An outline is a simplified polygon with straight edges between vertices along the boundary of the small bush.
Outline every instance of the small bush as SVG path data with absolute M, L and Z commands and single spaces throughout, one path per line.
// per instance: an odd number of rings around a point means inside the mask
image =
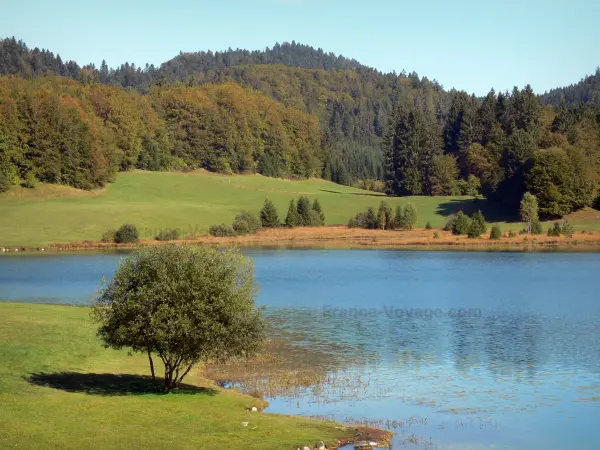
M 565 221 L 562 226 L 562 233 L 566 236 L 570 238 L 572 238 L 575 233 L 575 230 L 572 224 L 571 224 L 567 221 Z
M 235 217 L 232 227 L 239 234 L 251 234 L 256 233 L 261 230 L 262 226 L 261 221 L 257 215 L 247 211 L 244 211 Z
M 490 239 L 493 240 L 497 240 L 501 238 L 502 237 L 502 233 L 499 226 L 495 225 L 494 225 L 491 230 L 490 235 Z
M 435 232 L 433 236 L 434 239 L 439 239 L 440 237 L 439 232 Z
M 427 230 L 431 230 L 432 228 L 430 221 L 427 221 L 426 226 L 425 224 L 425 229 Z
M 549 228 L 547 232 L 547 235 L 550 236 L 558 237 L 561 235 L 562 231 L 561 227 L 559 222 L 555 222 L 553 226 L 554 227 Z
M 38 182 L 37 178 L 35 176 L 32 172 L 28 172 L 23 180 L 22 185 L 23 187 L 32 189 L 36 187 Z
M 469 228 L 467 233 L 469 238 L 475 238 L 479 237 L 487 231 L 487 226 L 483 215 L 480 210 L 473 214 Z
M 509 238 L 513 238 L 517 236 L 517 233 L 515 231 L 511 230 L 509 230 L 508 236 Z
M 456 215 L 456 216 L 453 222 L 452 227 L 452 234 L 459 235 L 468 234 L 471 227 L 471 219 L 461 211 Z
M 7 176 L 6 176 L 2 170 L 0 170 L 0 193 L 8 191 L 11 187 L 11 185 L 10 181 Z
M 101 242 L 106 243 L 115 243 L 116 241 L 116 236 L 117 230 L 115 229 L 110 229 L 103 233 L 101 240 Z
M 543 232 L 541 222 L 537 221 L 534 221 L 532 224 L 532 234 L 537 235 L 541 235 Z
M 217 225 L 214 225 L 210 226 L 209 230 L 209 234 L 216 237 L 226 237 L 235 236 L 236 234 L 235 230 L 229 225 L 225 224 L 221 224 Z
M 115 234 L 115 243 L 135 243 L 139 242 L 139 233 L 137 229 L 134 225 L 129 224 L 125 224 L 119 228 Z
M 236 234 L 241 235 L 249 234 L 250 232 L 250 227 L 247 221 L 245 220 L 237 220 L 233 223 L 232 227 Z
M 168 229 L 161 230 L 155 239 L 159 241 L 170 241 L 179 239 L 179 230 L 175 229 L 170 229 L 166 228 Z
M 454 226 L 456 219 L 456 215 L 452 215 L 448 217 L 448 218 L 443 229 L 445 230 L 443 231 L 452 231 L 454 230 Z
M 369 221 L 374 219 L 374 217 L 369 217 L 368 212 L 360 212 L 355 217 L 350 219 L 348 225 L 351 228 L 371 228 Z M 374 216 L 374 211 L 373 214 Z

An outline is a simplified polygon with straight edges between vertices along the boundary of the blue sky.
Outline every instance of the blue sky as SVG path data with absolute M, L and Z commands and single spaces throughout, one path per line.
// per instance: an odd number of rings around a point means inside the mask
M 214 1 L 192 0 L 170 1 L 106 0 L 91 2 L 83 0 L 0 0 L 0 36 L 14 36 L 22 39 L 31 47 L 47 48 L 67 59 L 73 59 L 81 64 L 93 62 L 98 65 L 104 58 L 111 67 L 127 61 L 139 65 L 165 62 L 180 51 L 217 50 L 232 48 L 262 49 L 275 43 L 294 40 L 350 57 L 383 71 L 415 71 L 439 82 L 446 88 L 454 87 L 483 95 L 491 88 L 504 90 L 530 83 L 536 92 L 573 83 L 594 72 L 600 61 L 600 0 L 456 0 L 452 1 L 414 0 L 344 1 L 322 0 L 278 0 Z

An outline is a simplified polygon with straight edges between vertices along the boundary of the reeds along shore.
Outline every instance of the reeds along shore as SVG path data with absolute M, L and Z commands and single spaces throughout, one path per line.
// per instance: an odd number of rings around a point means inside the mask
M 441 229 L 430 229 L 419 228 L 409 231 L 372 230 L 351 228 L 343 226 L 326 226 L 324 227 L 309 227 L 264 229 L 255 234 L 230 237 L 216 237 L 209 235 L 190 236 L 174 242 L 182 244 L 211 245 L 232 245 L 241 247 L 332 248 L 415 248 L 498 249 L 503 248 L 520 249 L 567 249 L 600 250 L 600 232 L 596 231 L 591 232 L 579 231 L 571 237 L 563 236 L 558 237 L 543 235 L 519 234 L 509 238 L 507 231 L 501 239 L 491 240 L 488 233 L 478 238 L 469 238 L 463 235 L 457 236 Z M 45 247 L 24 247 L 18 246 L 0 247 L 0 252 L 47 251 L 72 251 L 130 249 L 138 246 L 161 245 L 166 242 L 146 239 L 136 244 L 116 244 L 93 241 L 85 241 L 65 243 L 55 243 Z

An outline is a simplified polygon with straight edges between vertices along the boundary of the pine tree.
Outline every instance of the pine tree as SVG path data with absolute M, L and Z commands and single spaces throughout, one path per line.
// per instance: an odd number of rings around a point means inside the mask
M 369 229 L 377 229 L 378 227 L 379 221 L 378 223 L 378 218 L 373 207 L 369 207 L 366 214 L 365 223 L 365 227 Z
M 290 200 L 289 206 L 287 214 L 285 221 L 285 225 L 289 227 L 293 227 L 301 225 L 300 217 L 298 215 L 296 206 L 294 200 L 292 200 L 294 199 Z
M 317 212 L 320 218 L 321 224 L 321 225 L 325 225 L 325 216 L 323 212 L 320 204 L 318 201 L 318 199 L 315 199 L 312 206 L 312 209 Z
M 413 204 L 409 203 L 403 208 L 402 221 L 402 228 L 406 230 L 412 230 L 416 226 L 417 220 L 417 210 Z
M 301 196 L 298 200 L 297 207 L 297 212 L 299 220 L 299 225 L 307 226 L 311 226 L 311 219 L 310 212 L 312 208 L 311 207 L 309 199 L 305 196 Z
M 384 165 L 386 185 L 386 190 L 389 194 L 398 195 L 418 195 L 430 192 L 429 179 L 433 170 L 433 158 L 442 152 L 435 123 L 429 115 L 424 113 L 419 107 L 402 105 L 396 111 L 385 138 L 384 149 Z
M 497 101 L 495 91 L 492 89 L 487 95 L 478 109 L 476 115 L 477 128 L 479 133 L 479 138 L 481 145 L 485 147 L 494 137 L 494 127 L 497 123 L 496 116 L 496 103 Z
M 487 231 L 487 226 L 483 215 L 481 211 L 477 211 L 472 215 L 467 235 L 471 238 L 475 238 L 479 237 Z
M 274 203 L 268 199 L 265 199 L 264 205 L 260 213 L 260 217 L 263 227 L 270 228 L 278 227 L 280 223 L 279 222 L 279 218 Z
M 401 229 L 403 220 L 403 211 L 402 206 L 398 205 L 396 208 L 394 217 L 393 222 L 395 230 L 396 229 Z

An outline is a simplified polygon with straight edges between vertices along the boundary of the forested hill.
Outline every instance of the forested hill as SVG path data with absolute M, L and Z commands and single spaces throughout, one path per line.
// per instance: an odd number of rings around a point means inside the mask
M 600 107 L 600 68 L 598 68 L 595 74 L 587 76 L 577 83 L 566 87 L 556 88 L 549 91 L 541 96 L 541 101 L 545 104 L 551 104 L 555 106 L 560 106 L 564 101 L 567 107 L 572 107 L 576 106 L 580 103 L 590 103 Z
M 199 74 L 205 74 L 231 67 L 245 65 L 281 65 L 311 69 L 334 70 L 351 70 L 360 68 L 368 69 L 355 60 L 297 43 L 276 44 L 271 48 L 252 51 L 239 49 L 220 52 L 204 51 L 182 53 L 157 67 L 148 64 L 144 67 L 137 67 L 133 64 L 125 63 L 114 69 L 109 69 L 104 61 L 98 69 L 93 65 L 80 66 L 74 61 L 63 61 L 60 55 L 54 55 L 51 51 L 37 48 L 29 49 L 26 44 L 13 38 L 0 40 L 0 74 L 13 74 L 26 77 L 53 74 L 80 78 L 82 69 L 103 83 L 120 85 L 124 87 L 133 87 L 146 92 L 156 82 L 189 81 L 189 77 Z
M 10 38 L 0 42 L 0 74 L 13 75 L 28 79 L 33 79 L 54 74 L 75 79 L 85 85 L 97 83 L 137 90 L 146 95 L 155 89 L 177 84 L 188 88 L 207 84 L 233 82 L 244 87 L 259 91 L 284 105 L 316 117 L 320 124 L 320 171 L 315 174 L 340 183 L 349 184 L 362 179 L 383 179 L 383 173 L 381 145 L 386 124 L 395 105 L 400 101 L 414 101 L 417 97 L 441 118 L 446 108 L 446 94 L 438 84 L 415 74 L 385 74 L 361 65 L 356 61 L 296 43 L 278 45 L 263 51 L 230 50 L 225 52 L 183 53 L 158 67 L 148 65 L 143 69 L 127 63 L 113 70 L 103 63 L 99 69 L 92 65 L 80 66 L 75 62 L 67 61 L 47 50 L 29 49 L 23 42 Z M 292 171 L 287 150 L 272 150 L 268 148 L 254 155 L 254 167 L 248 168 L 272 176 L 302 176 L 302 170 Z M 213 168 L 209 161 L 183 161 L 189 167 Z M 236 171 L 235 164 L 231 164 L 232 170 Z M 228 148 L 225 153 L 236 151 Z
M 127 63 L 114 70 L 107 67 L 81 66 L 47 50 L 31 49 L 13 38 L 0 41 L 0 192 L 18 184 L 31 187 L 37 181 L 66 184 L 87 189 L 112 181 L 116 172 L 136 168 L 155 170 L 205 168 L 212 171 L 242 173 L 255 172 L 268 176 L 295 178 L 320 177 L 344 184 L 367 183 L 394 195 L 444 195 L 481 193 L 517 208 L 525 191 L 538 196 L 541 215 L 554 218 L 592 204 L 597 197 L 600 174 L 600 105 L 598 97 L 599 72 L 578 84 L 537 96 L 530 86 L 504 93 L 491 92 L 481 100 L 465 92 L 446 91 L 437 83 L 415 73 L 385 74 L 346 58 L 292 42 L 261 51 L 230 50 L 225 52 L 183 53 L 158 67 L 139 68 Z

